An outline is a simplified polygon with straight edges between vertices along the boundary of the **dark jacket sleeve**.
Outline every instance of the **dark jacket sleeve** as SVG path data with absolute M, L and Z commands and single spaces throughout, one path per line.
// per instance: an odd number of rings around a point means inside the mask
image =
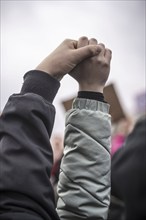
M 111 177 L 112 191 L 112 195 L 124 202 L 125 206 L 126 215 L 126 219 L 131 220 L 137 220 L 146 219 L 146 211 L 145 207 L 146 201 L 146 192 L 145 188 L 146 184 L 146 118 L 144 117 L 137 122 L 133 131 L 128 137 L 123 147 L 118 150 L 115 154 L 112 159 L 112 173 Z
M 58 81 L 45 73 L 40 71 L 31 71 L 24 76 L 24 83 L 20 94 L 15 94 L 10 97 L 6 105 L 0 118 L 0 220 L 58 220 L 59 218 L 55 210 L 54 197 L 52 187 L 50 181 L 50 174 L 53 160 L 52 149 L 50 143 L 50 138 L 54 122 L 55 110 L 51 102 L 52 102 L 60 85 Z

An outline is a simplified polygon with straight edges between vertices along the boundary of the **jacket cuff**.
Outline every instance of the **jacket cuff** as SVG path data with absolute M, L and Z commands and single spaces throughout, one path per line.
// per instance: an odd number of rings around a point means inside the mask
M 104 101 L 104 97 L 103 93 L 98 92 L 86 91 L 79 91 L 78 94 L 78 98 L 82 98 L 96 100 L 96 101 L 105 102 L 106 103 L 105 99 Z
M 24 82 L 21 90 L 21 94 L 29 93 L 33 93 L 37 94 L 41 96 L 47 100 L 52 103 L 55 97 L 60 86 L 60 82 L 54 78 L 50 75 L 42 71 L 37 70 L 33 70 L 28 72 L 24 75 Z
M 82 109 L 96 111 L 101 111 L 105 113 L 109 113 L 109 111 L 110 105 L 106 103 L 90 99 L 78 98 L 76 98 L 73 102 L 73 107 L 74 109 L 77 108 L 81 110 Z

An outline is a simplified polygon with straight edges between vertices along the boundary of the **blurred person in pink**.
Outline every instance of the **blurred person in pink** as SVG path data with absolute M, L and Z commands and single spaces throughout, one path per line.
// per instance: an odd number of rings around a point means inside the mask
M 124 144 L 125 140 L 130 132 L 131 132 L 133 126 L 132 123 L 132 119 L 128 118 L 123 118 L 125 119 L 122 119 L 116 123 L 114 128 L 113 133 L 111 140 L 111 155 L 113 156 L 116 151 Z

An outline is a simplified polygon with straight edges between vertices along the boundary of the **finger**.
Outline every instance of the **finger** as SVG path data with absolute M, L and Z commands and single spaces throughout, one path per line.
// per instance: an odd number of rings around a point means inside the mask
M 85 46 L 89 44 L 88 39 L 88 38 L 84 36 L 80 38 L 79 38 L 77 46 L 77 48 L 80 48 Z
M 105 45 L 102 43 L 97 44 L 99 45 L 103 48 L 101 49 L 105 49 Z
M 101 51 L 101 47 L 98 45 L 89 45 L 82 47 L 75 50 L 74 51 L 76 59 L 77 64 L 78 63 L 84 60 L 85 59 L 90 58 L 88 57 L 92 57 L 98 55 Z
M 98 57 L 103 57 L 105 54 L 105 45 L 102 43 L 97 44 L 101 47 L 101 51 Z
M 105 49 L 105 53 L 104 57 L 105 55 L 105 60 L 109 63 L 111 61 L 112 55 L 112 51 L 110 49 L 106 48 Z
M 89 45 L 97 45 L 98 42 L 97 41 L 95 38 L 91 38 L 89 41 Z
M 77 45 L 78 41 L 71 39 L 65 39 L 62 43 L 63 45 L 67 45 L 69 47 L 67 48 L 73 49 L 77 49 Z
M 78 41 L 74 40 L 73 41 L 73 48 L 76 49 L 77 49 Z

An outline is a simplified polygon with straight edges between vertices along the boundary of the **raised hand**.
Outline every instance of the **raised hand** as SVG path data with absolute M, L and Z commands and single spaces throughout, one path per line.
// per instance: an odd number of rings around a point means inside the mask
M 87 37 L 82 37 L 78 40 L 77 44 L 77 48 L 82 48 L 86 47 L 90 45 L 98 45 L 101 49 L 100 53 L 99 53 L 96 55 L 86 59 L 80 63 L 69 73 L 79 84 L 79 90 L 82 91 L 86 91 L 103 92 L 103 89 L 108 78 L 110 70 L 111 52 L 109 49 L 105 48 L 104 44 L 98 44 L 97 40 L 93 38 L 89 40 L 88 39 Z

